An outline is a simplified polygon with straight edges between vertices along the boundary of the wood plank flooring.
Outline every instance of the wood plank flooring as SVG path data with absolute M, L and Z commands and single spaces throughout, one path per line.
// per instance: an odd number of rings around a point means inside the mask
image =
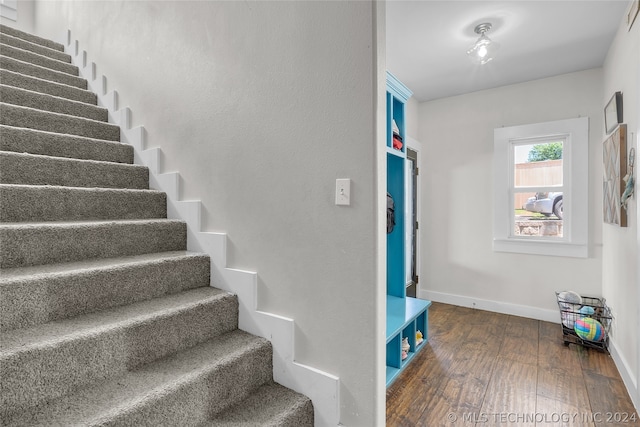
M 612 359 L 608 354 L 572 344 L 568 347 L 563 344 L 561 327 L 557 324 L 433 302 L 429 312 L 429 343 L 387 391 L 387 427 L 476 426 L 594 426 L 619 426 L 640 425 L 640 421 Z

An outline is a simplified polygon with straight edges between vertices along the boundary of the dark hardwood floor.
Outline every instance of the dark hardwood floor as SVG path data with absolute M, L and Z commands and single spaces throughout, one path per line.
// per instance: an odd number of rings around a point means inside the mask
M 572 344 L 568 347 L 563 344 L 561 327 L 557 324 L 444 304 L 434 303 L 429 310 L 429 343 L 387 391 L 387 426 L 533 426 L 617 426 L 640 425 L 640 421 L 612 359 L 608 354 Z

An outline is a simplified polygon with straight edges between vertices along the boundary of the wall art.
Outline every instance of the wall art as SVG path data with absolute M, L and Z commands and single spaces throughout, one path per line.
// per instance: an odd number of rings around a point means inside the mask
M 612 97 L 605 107 L 604 111 L 605 119 L 605 127 L 607 135 L 611 133 L 615 129 L 617 125 L 623 121 L 623 115 L 622 92 L 616 92 Z
M 626 177 L 627 169 L 626 125 L 622 123 L 610 137 L 604 141 L 603 148 L 603 169 L 604 173 L 603 188 L 603 219 L 605 223 L 613 224 L 623 227 L 627 227 L 627 217 L 626 210 L 621 208 L 621 197 L 625 187 L 624 177 Z
M 628 31 L 630 31 L 634 23 L 640 9 L 640 0 L 633 0 L 631 3 L 627 16 L 627 21 Z

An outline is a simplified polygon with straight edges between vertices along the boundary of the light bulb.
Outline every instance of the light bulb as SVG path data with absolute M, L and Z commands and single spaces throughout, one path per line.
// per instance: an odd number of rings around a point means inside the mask
M 485 24 L 480 24 L 473 30 L 480 36 L 474 45 L 467 50 L 468 57 L 474 62 L 482 65 L 491 61 L 495 55 L 496 51 L 500 46 L 487 37 L 485 33 L 491 28 L 491 23 L 483 23 Z

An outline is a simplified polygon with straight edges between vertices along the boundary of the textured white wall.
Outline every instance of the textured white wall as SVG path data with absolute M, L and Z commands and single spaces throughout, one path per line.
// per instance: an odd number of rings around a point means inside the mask
M 387 164 L 386 141 L 387 124 L 386 95 L 386 8 L 384 2 L 374 2 L 375 16 L 376 20 L 374 25 L 377 42 L 375 57 L 377 76 L 375 83 L 377 90 L 377 95 L 375 108 L 376 130 L 377 135 L 383 135 L 382 139 L 383 143 L 376 144 L 376 193 L 382 195 L 386 194 L 387 182 Z M 377 220 L 376 244 L 377 250 L 376 288 L 375 292 L 378 297 L 375 308 L 377 323 L 375 329 L 379 337 L 386 336 L 386 315 L 379 315 L 386 312 L 386 298 L 387 256 L 386 245 L 387 241 L 386 224 L 386 196 L 378 198 L 377 210 L 379 214 Z M 376 427 L 385 425 L 386 417 L 386 392 L 380 392 L 386 389 L 386 342 L 381 340 L 376 345 L 376 355 L 374 381 L 373 386 L 375 390 L 374 417 Z
M 418 128 L 419 122 L 418 118 L 419 106 L 420 103 L 414 98 L 412 96 L 405 105 L 405 121 L 407 135 L 415 139 L 418 139 Z
M 508 312 L 532 316 L 540 315 L 555 318 L 557 309 L 554 291 L 568 288 L 584 294 L 601 294 L 601 201 L 602 69 L 590 70 L 423 103 L 419 107 L 419 138 L 423 146 L 421 174 L 422 184 L 422 217 L 421 225 L 422 251 L 422 295 L 443 297 L 450 301 Z M 582 259 L 493 252 L 492 247 L 493 128 L 590 116 L 589 212 L 590 258 Z
M 377 227 L 375 98 L 377 73 L 373 2 L 291 2 L 45 1 L 36 3 L 35 28 L 42 36 L 57 37 L 69 28 L 109 80 L 110 89 L 118 89 L 122 105 L 132 107 L 134 125 L 145 125 L 151 145 L 160 146 L 165 154 L 163 170 L 181 172 L 185 199 L 201 199 L 205 208 L 204 221 L 208 230 L 229 233 L 232 267 L 258 271 L 261 300 L 259 309 L 293 318 L 296 322 L 296 360 L 340 377 L 342 423 L 355 426 L 369 426 L 384 422 L 378 407 L 384 390 L 375 376 L 382 331 L 376 320 L 377 259 L 376 249 Z M 335 178 L 352 178 L 352 206 L 334 206 Z
M 640 24 L 637 17 L 632 30 L 628 31 L 625 16 L 607 56 L 604 66 L 604 89 L 600 104 L 604 107 L 615 91 L 623 91 L 623 121 L 627 124 L 628 142 L 628 151 L 632 146 L 636 146 L 636 164 L 635 168 L 636 194 L 628 204 L 628 226 L 624 228 L 603 224 L 603 292 L 615 316 L 612 338 L 621 361 L 626 367 L 630 379 L 635 382 L 635 390 L 631 394 L 635 401 L 636 407 L 640 406 L 640 325 L 640 259 L 640 229 L 637 216 L 639 183 L 638 174 L 640 167 L 640 148 L 637 143 L 640 130 Z M 601 138 L 604 142 L 606 137 L 603 131 Z

